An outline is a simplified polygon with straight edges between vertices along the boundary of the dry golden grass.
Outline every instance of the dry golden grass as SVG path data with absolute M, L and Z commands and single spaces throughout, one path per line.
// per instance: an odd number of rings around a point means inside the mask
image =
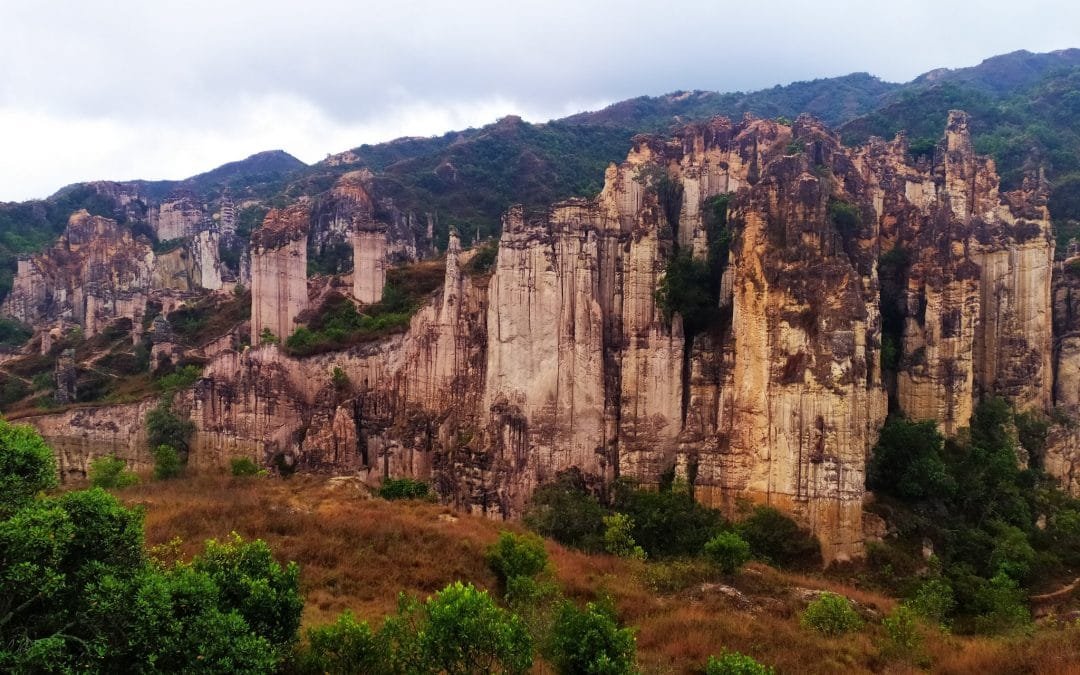
M 327 623 L 345 608 L 375 623 L 394 609 L 399 591 L 426 597 L 456 579 L 491 589 L 496 584 L 483 555 L 502 529 L 521 529 L 515 525 L 459 514 L 433 503 L 387 502 L 369 497 L 366 490 L 353 481 L 301 475 L 290 480 L 197 476 L 175 481 L 146 483 L 119 492 L 124 502 L 145 506 L 147 542 L 151 547 L 181 537 L 180 556 L 187 558 L 201 549 L 204 539 L 225 537 L 231 532 L 268 541 L 280 560 L 298 561 L 306 599 L 304 625 Z M 647 563 L 581 553 L 549 541 L 548 548 L 559 583 L 567 596 L 581 602 L 607 596 L 613 600 L 623 622 L 636 626 L 640 664 L 646 673 L 699 673 L 708 656 L 727 648 L 748 654 L 784 673 L 924 673 L 912 664 L 881 658 L 884 630 L 872 619 L 859 633 L 830 639 L 801 628 L 798 617 L 805 603 L 797 589 L 827 589 L 848 596 L 872 614 L 885 614 L 896 605 L 895 599 L 818 576 L 789 574 L 754 563 L 732 580 L 715 579 L 713 584 L 696 583 L 669 596 L 653 592 L 647 582 Z M 1080 629 L 1042 628 L 1032 637 L 1005 639 L 954 637 L 928 628 L 925 651 L 935 673 L 1080 673 Z M 749 604 L 735 602 L 721 591 L 719 582 L 736 588 L 749 599 Z

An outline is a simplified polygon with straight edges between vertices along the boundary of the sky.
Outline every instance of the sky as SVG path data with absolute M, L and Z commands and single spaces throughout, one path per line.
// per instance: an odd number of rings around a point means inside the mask
M 686 89 L 746 91 L 797 81 L 864 71 L 898 83 L 935 68 L 972 66 L 989 56 L 1022 49 L 1039 52 L 1080 46 L 1080 4 L 1070 0 L 963 0 L 852 1 L 608 0 L 391 1 L 325 0 L 243 2 L 226 0 L 0 0 L 0 202 L 41 198 L 72 182 L 101 179 L 179 179 L 264 150 L 282 149 L 309 163 L 362 144 L 483 125 L 511 113 L 537 123 L 625 99 Z

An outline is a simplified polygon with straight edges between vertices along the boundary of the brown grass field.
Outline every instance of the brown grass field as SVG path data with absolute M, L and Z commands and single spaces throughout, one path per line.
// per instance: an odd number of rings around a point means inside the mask
M 925 644 L 919 663 L 882 657 L 884 632 L 876 618 L 896 606 L 895 599 L 811 574 L 795 575 L 752 562 L 733 579 L 722 580 L 701 564 L 644 563 L 574 551 L 549 541 L 548 548 L 558 582 L 567 596 L 582 601 L 611 596 L 624 623 L 637 627 L 638 661 L 644 673 L 700 673 L 707 658 L 725 648 L 746 653 L 784 673 L 1057 673 L 1080 673 L 1080 626 L 1041 624 L 1031 635 L 1003 638 L 953 636 L 934 628 L 924 628 Z M 180 545 L 164 554 L 187 558 L 199 551 L 206 539 L 227 537 L 233 530 L 246 538 L 265 538 L 281 561 L 299 562 L 305 600 L 304 625 L 330 622 L 345 608 L 377 625 L 394 609 L 399 591 L 425 597 L 458 579 L 491 589 L 496 585 L 483 554 L 502 529 L 521 530 L 519 525 L 456 513 L 445 507 L 424 502 L 387 502 L 373 497 L 355 480 L 296 475 L 291 479 L 196 476 L 168 482 L 149 482 L 117 492 L 125 503 L 145 508 L 147 546 L 158 546 L 180 537 Z M 869 620 L 860 632 L 830 639 L 800 627 L 799 618 L 809 588 L 840 592 L 860 604 Z M 743 597 L 731 597 L 734 587 Z

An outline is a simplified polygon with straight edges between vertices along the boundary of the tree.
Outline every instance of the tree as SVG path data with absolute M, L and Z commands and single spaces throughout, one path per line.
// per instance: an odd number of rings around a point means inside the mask
M 184 464 L 176 450 L 171 445 L 159 445 L 153 449 L 152 453 L 154 460 L 154 478 L 158 480 L 166 480 L 178 477 L 183 473 Z
M 646 559 L 646 554 L 643 548 L 637 545 L 632 535 L 634 524 L 633 519 L 623 513 L 615 513 L 603 518 L 605 529 L 603 538 L 605 551 L 616 556 L 641 560 Z
M 533 578 L 548 570 L 548 555 L 542 540 L 534 535 L 519 535 L 505 531 L 500 533 L 499 539 L 487 550 L 487 559 L 489 566 L 505 590 L 511 580 L 520 577 Z
M 189 442 L 195 431 L 195 425 L 191 420 L 177 414 L 173 408 L 171 396 L 165 396 L 161 402 L 147 413 L 146 420 L 147 439 L 150 447 L 155 448 L 164 445 L 169 446 L 186 456 L 189 449 Z
M 126 462 L 114 456 L 100 457 L 92 461 L 89 472 L 91 486 L 108 489 L 125 487 L 136 484 L 139 479 L 137 474 L 126 470 Z
M 619 628 L 613 609 L 607 604 L 589 603 L 583 611 L 567 600 L 559 609 L 552 630 L 549 659 L 559 672 L 565 674 L 619 675 L 635 672 L 636 643 L 632 628 Z
M 542 485 L 534 491 L 524 517 L 525 523 L 532 529 L 540 534 L 554 539 L 565 545 L 587 550 L 601 550 L 602 544 L 604 510 L 595 496 L 587 490 L 585 479 L 579 469 L 574 468 L 558 473 L 554 481 Z
M 815 564 L 820 558 L 820 547 L 816 538 L 808 531 L 802 528 L 793 520 L 772 507 L 757 506 L 750 516 L 738 524 L 738 532 L 748 544 L 753 557 L 775 565 L 784 566 L 799 564 Z
M 57 466 L 53 451 L 46 444 L 38 432 L 28 425 L 12 425 L 0 418 L 0 516 L 13 511 L 29 503 L 37 493 L 55 487 L 57 483 Z
M 718 534 L 705 544 L 704 553 L 725 574 L 733 574 L 747 562 L 751 556 L 750 545 L 736 532 L 729 531 Z
M 913 422 L 895 417 L 889 419 L 879 434 L 879 439 L 873 450 L 867 470 L 867 485 L 870 489 L 908 501 L 947 497 L 954 488 L 943 455 L 944 440 L 933 421 Z
M 775 671 L 771 668 L 761 664 L 751 657 L 737 652 L 724 650 L 720 656 L 710 656 L 705 669 L 705 675 L 772 675 Z
M 297 654 L 296 665 L 298 672 L 310 675 L 370 675 L 387 672 L 387 657 L 383 642 L 371 629 L 367 622 L 357 622 L 350 611 L 343 612 L 334 624 L 308 629 L 306 633 L 306 644 Z
M 862 626 L 862 621 L 851 605 L 850 601 L 845 597 L 832 593 L 825 592 L 809 604 L 801 616 L 800 623 L 805 627 L 826 635 L 834 636 L 857 630 Z

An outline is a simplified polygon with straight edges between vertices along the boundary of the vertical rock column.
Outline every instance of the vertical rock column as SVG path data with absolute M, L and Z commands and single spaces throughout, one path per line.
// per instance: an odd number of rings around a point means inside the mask
M 253 344 L 257 343 L 263 330 L 268 329 L 280 339 L 285 340 L 294 330 L 296 316 L 307 307 L 307 235 L 308 213 L 306 204 L 297 204 L 284 209 L 272 209 L 264 219 L 263 226 L 252 234 L 252 300 L 251 337 Z
M 352 241 L 354 258 L 353 293 L 357 300 L 365 304 L 374 304 L 381 300 L 385 279 L 387 244 L 387 237 L 385 231 L 369 229 L 362 229 L 353 233 Z

